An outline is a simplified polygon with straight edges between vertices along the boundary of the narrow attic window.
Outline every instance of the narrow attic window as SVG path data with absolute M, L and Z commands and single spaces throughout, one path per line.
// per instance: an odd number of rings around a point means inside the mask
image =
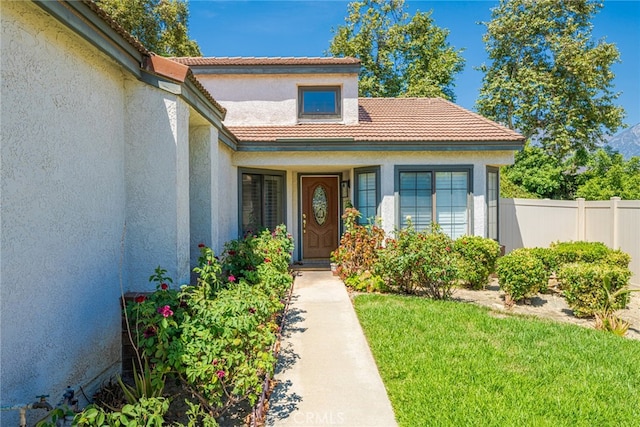
M 298 87 L 298 119 L 341 119 L 341 91 L 339 86 L 315 86 L 313 87 Z

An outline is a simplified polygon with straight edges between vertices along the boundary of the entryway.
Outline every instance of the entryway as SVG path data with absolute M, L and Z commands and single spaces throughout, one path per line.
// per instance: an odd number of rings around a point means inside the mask
M 339 186 L 340 182 L 340 175 L 303 175 L 301 179 L 301 201 L 302 257 L 302 261 L 319 260 L 329 260 L 331 252 L 337 248 L 339 240 L 340 224 Z

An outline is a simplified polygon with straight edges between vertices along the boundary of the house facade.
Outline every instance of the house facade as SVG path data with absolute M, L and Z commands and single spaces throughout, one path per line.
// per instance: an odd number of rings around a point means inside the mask
M 47 394 L 55 406 L 68 386 L 90 394 L 119 369 L 121 341 L 120 298 L 123 292 L 151 290 L 148 278 L 160 264 L 178 284 L 187 283 L 198 255 L 197 244 L 204 243 L 221 252 L 224 242 L 261 227 L 285 223 L 296 239 L 295 261 L 325 260 L 338 243 L 341 211 L 349 201 L 368 218 L 379 218 L 387 232 L 404 225 L 408 215 L 419 228 L 435 220 L 454 237 L 465 233 L 497 237 L 497 166 L 511 163 L 523 137 L 442 99 L 362 99 L 357 96 L 358 60 L 329 58 L 160 58 L 142 46 L 91 1 L 4 2 L 0 8 L 2 39 L 1 48 L 0 246 L 0 407 L 32 403 L 37 395 Z M 17 412 L 1 412 L 1 425 L 17 425 Z
M 174 58 L 178 62 L 188 65 L 201 83 L 227 110 L 225 124 L 238 141 L 232 160 L 238 171 L 238 225 L 240 233 L 285 222 L 298 242 L 294 258 L 301 262 L 327 257 L 337 245 L 340 232 L 340 216 L 345 205 L 351 204 L 363 213 L 363 222 L 378 221 L 387 232 L 406 226 L 408 216 L 416 229 L 423 230 L 435 221 L 453 238 L 468 234 L 497 238 L 498 167 L 513 162 L 513 152 L 522 146 L 523 138 L 515 132 L 440 98 L 358 98 L 359 61 L 352 58 Z

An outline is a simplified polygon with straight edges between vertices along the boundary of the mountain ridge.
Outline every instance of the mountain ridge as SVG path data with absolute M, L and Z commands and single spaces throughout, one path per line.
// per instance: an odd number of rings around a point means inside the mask
M 640 122 L 609 138 L 605 144 L 621 154 L 627 160 L 634 156 L 640 156 Z

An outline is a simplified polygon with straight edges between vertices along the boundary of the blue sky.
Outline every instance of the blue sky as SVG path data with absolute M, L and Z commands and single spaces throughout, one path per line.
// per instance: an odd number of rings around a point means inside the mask
M 287 1 L 258 0 L 234 1 L 208 0 L 190 0 L 190 36 L 198 42 L 204 56 L 324 56 L 333 34 L 331 30 L 344 23 L 348 2 L 343 0 Z M 472 110 L 481 85 L 482 73 L 473 69 L 488 60 L 482 39 L 486 28 L 478 22 L 490 21 L 491 11 L 499 2 L 486 0 L 466 1 L 441 0 L 437 1 L 416 1 L 406 0 L 410 12 L 431 10 L 436 26 L 450 30 L 448 42 L 457 49 L 464 49 L 463 55 L 466 60 L 465 70 L 457 75 L 455 91 L 457 104 Z M 597 40 L 603 37 L 608 42 L 616 44 L 621 55 L 622 62 L 614 65 L 613 70 L 616 76 L 614 83 L 616 92 L 622 92 L 617 102 L 624 107 L 627 114 L 625 123 L 629 125 L 640 123 L 640 0 L 614 1 L 606 0 L 603 7 L 593 21 L 593 37 Z

